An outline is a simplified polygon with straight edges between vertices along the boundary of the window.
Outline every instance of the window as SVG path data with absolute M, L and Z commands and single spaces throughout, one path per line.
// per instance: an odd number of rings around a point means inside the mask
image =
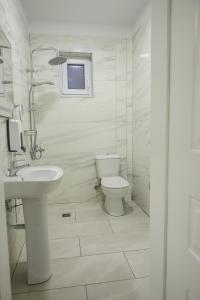
M 91 56 L 90 54 L 78 53 L 62 53 L 59 55 L 64 55 L 67 57 L 67 61 L 62 66 L 62 94 L 65 95 L 82 95 L 91 96 L 92 94 L 92 73 L 91 60 Z

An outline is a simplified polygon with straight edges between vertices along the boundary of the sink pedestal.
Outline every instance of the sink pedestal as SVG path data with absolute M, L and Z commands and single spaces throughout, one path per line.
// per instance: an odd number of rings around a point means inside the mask
M 31 166 L 22 168 L 15 174 L 17 175 L 12 177 L 6 176 L 4 178 L 4 186 L 6 199 L 21 198 L 23 203 L 25 225 L 28 271 L 28 284 L 38 284 L 47 281 L 51 277 L 49 245 L 48 236 L 48 216 L 47 195 L 51 193 L 57 188 L 63 176 L 63 171 L 61 168 L 54 166 Z
M 46 196 L 39 198 L 26 198 L 22 200 L 23 202 L 24 215 L 26 236 L 27 260 L 28 266 L 28 284 L 36 284 L 41 283 L 46 281 L 51 278 L 50 259 L 50 255 L 48 235 L 48 213 L 47 200 Z

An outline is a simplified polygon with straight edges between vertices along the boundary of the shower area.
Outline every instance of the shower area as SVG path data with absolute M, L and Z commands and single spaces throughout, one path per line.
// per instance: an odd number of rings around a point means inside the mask
M 34 160 L 38 160 L 42 158 L 42 154 L 45 150 L 42 146 L 37 143 L 37 136 L 38 134 L 36 122 L 35 113 L 37 109 L 35 108 L 34 93 L 34 89 L 41 86 L 49 86 L 54 85 L 56 84 L 52 81 L 46 81 L 34 82 L 34 75 L 33 77 L 34 72 L 36 72 L 33 65 L 33 56 L 35 52 L 40 51 L 51 51 L 55 52 L 55 57 L 49 59 L 48 64 L 51 66 L 59 66 L 63 64 L 67 61 L 66 57 L 59 55 L 59 54 L 58 50 L 52 47 L 53 48 L 38 48 L 34 49 L 31 51 L 30 60 L 30 70 L 28 67 L 27 72 L 31 74 L 31 85 L 29 91 L 29 97 L 28 101 L 29 105 L 29 113 L 30 129 L 25 131 L 25 134 L 30 137 L 30 151 L 31 159 Z

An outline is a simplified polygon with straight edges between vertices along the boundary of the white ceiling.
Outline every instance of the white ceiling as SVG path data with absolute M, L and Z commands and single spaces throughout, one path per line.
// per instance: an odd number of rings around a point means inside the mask
M 142 10 L 148 0 L 21 0 L 26 12 L 29 23 L 46 22 L 59 22 L 66 23 L 85 24 L 89 25 L 112 26 L 123 26 L 121 27 L 131 26 L 134 22 L 138 15 Z

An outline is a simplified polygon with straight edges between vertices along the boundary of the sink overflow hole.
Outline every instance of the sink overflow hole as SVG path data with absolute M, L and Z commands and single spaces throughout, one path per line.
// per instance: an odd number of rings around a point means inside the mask
M 63 213 L 62 216 L 63 218 L 70 217 L 71 217 L 71 213 Z

